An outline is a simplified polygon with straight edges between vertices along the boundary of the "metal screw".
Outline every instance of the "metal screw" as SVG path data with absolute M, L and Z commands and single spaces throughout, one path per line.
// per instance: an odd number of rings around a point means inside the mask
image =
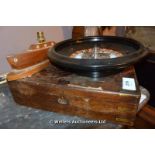
M 13 59 L 16 64 L 18 61 L 18 60 L 19 59 L 15 58 Z
M 66 99 L 62 97 L 63 98 L 58 98 L 58 103 L 63 104 L 68 104 L 68 103 Z

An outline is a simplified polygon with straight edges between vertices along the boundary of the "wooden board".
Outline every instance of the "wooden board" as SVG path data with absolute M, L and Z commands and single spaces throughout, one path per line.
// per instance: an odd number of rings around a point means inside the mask
M 37 44 L 31 45 L 29 50 L 27 50 L 27 51 L 16 54 L 14 54 L 7 56 L 7 60 L 10 65 L 13 69 L 15 69 L 19 70 L 24 69 L 28 67 L 30 67 L 39 63 L 48 59 L 47 53 L 48 53 L 49 48 L 50 48 L 56 43 L 52 42 L 46 42 L 48 43 Z M 46 45 L 45 47 L 42 45 Z
M 127 69 L 120 73 L 95 80 L 89 77 L 78 76 L 78 75 L 61 70 L 50 64 L 46 69 L 30 77 L 14 81 L 9 81 L 8 83 L 14 98 L 17 103 L 28 106 L 42 109 L 76 116 L 80 116 L 93 119 L 108 120 L 119 123 L 119 124 L 128 125 L 132 126 L 134 122 L 138 107 L 140 96 L 140 92 L 133 66 Z M 122 77 L 134 78 L 136 87 L 136 91 L 130 90 L 126 90 L 122 89 Z

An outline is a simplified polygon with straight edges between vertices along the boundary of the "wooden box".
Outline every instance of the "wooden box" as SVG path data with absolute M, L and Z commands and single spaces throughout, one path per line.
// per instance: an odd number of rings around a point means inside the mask
M 119 123 L 124 125 L 128 125 L 132 126 L 136 115 L 140 97 L 140 92 L 133 66 L 117 74 L 105 77 L 95 80 L 89 77 L 78 76 L 78 75 L 61 70 L 54 66 L 50 65 L 47 68 L 38 73 L 37 73 L 30 77 L 18 80 L 8 82 L 10 88 L 13 95 L 15 101 L 19 104 L 42 109 L 55 112 L 77 116 L 81 116 L 89 119 L 108 120 Z M 122 86 L 123 78 L 129 78 L 134 79 L 135 83 L 135 90 L 125 90 Z

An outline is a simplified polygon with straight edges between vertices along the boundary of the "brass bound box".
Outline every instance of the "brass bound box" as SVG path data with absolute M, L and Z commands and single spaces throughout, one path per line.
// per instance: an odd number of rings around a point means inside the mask
M 105 120 L 116 122 L 120 124 L 132 126 L 137 112 L 140 96 L 140 92 L 135 73 L 134 68 L 130 67 L 119 73 L 97 79 L 82 76 L 61 70 L 50 64 L 48 67 L 40 72 L 33 75 L 33 76 L 18 80 L 12 81 L 8 81 L 9 86 L 13 95 L 15 101 L 19 104 L 50 111 L 66 114 L 77 116 L 81 116 L 87 118 Z M 129 79 L 129 81 L 122 81 L 126 79 Z

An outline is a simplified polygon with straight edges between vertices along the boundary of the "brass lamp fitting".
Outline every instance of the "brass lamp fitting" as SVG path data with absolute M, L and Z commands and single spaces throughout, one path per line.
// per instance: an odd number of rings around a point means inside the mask
M 44 38 L 44 33 L 42 32 L 37 32 L 37 39 L 39 43 L 45 43 L 46 41 L 45 36 Z

